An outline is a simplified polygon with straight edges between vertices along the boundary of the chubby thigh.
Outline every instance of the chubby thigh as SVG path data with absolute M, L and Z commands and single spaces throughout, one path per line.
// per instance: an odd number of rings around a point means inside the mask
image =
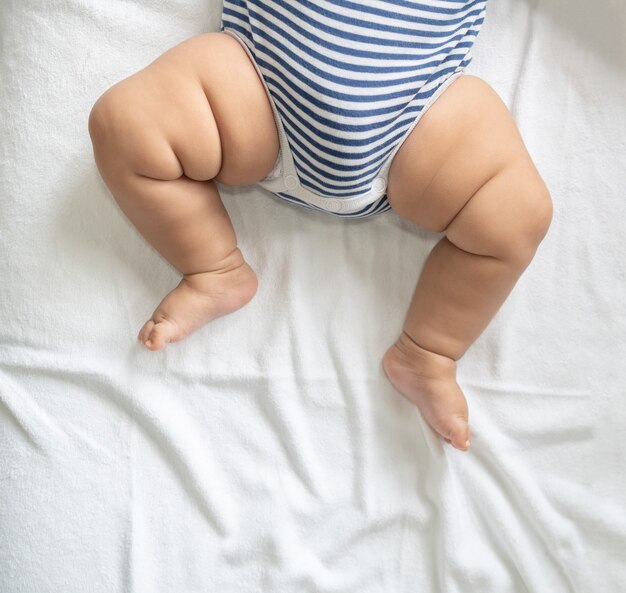
M 101 142 L 102 146 L 110 145 L 113 153 L 107 156 L 132 169 L 136 173 L 157 179 L 172 180 L 185 175 L 191 179 L 201 181 L 214 179 L 224 184 L 243 185 L 254 183 L 267 175 L 275 165 L 279 149 L 278 133 L 265 88 L 247 54 L 237 40 L 222 32 L 211 32 L 192 37 L 166 51 L 146 67 L 109 88 L 97 101 L 90 116 L 90 129 L 100 130 L 99 120 L 106 121 L 106 132 L 111 142 Z
M 389 170 L 387 194 L 392 208 L 403 217 L 428 230 L 447 233 L 449 239 L 463 249 L 479 254 L 506 257 L 512 254 L 513 244 L 527 243 L 529 251 L 536 247 L 536 238 L 545 232 L 545 221 L 551 214 L 552 206 L 548 191 L 527 150 L 511 113 L 493 88 L 477 76 L 462 75 L 450 84 L 427 110 L 395 155 Z

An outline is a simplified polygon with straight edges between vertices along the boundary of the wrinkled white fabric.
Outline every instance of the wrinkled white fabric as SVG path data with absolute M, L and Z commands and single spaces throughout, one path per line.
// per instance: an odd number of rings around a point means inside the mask
M 625 4 L 612 0 L 598 0 L 591 12 L 583 0 L 499 0 L 492 2 L 469 70 L 490 82 L 512 110 L 530 151 L 553 194 L 554 221 L 536 256 L 487 330 L 459 362 L 458 379 L 468 398 L 473 439 L 469 454 L 443 444 L 385 378 L 379 360 L 399 332 L 419 271 L 439 235 L 417 229 L 391 212 L 369 220 L 342 220 L 280 201 L 258 187 L 221 188 L 244 254 L 260 276 L 259 294 L 247 307 L 154 354 L 135 342 L 136 332 L 179 276 L 126 220 L 97 174 L 87 130 L 90 106 L 106 88 L 142 67 L 180 40 L 219 26 L 220 3 L 201 0 L 170 1 L 22 0 L 0 3 L 0 591 L 8 593 L 258 593 L 546 593 L 621 591 L 626 580 L 626 486 L 623 429 L 626 416 L 625 174 L 626 90 Z

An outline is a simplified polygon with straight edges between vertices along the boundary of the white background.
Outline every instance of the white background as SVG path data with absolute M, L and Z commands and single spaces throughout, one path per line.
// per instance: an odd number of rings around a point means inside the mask
M 343 220 L 288 204 L 255 187 L 221 189 L 245 255 L 260 277 L 259 293 L 247 307 L 157 354 L 134 342 L 138 329 L 179 277 L 126 220 L 97 174 L 86 126 L 90 106 L 107 87 L 141 68 L 171 46 L 196 33 L 218 29 L 221 3 L 202 0 L 53 0 L 0 2 L 0 591 L 8 593 L 298 592 L 543 593 L 620 591 L 626 581 L 626 441 L 626 289 L 626 171 L 626 5 L 617 0 L 493 0 L 469 70 L 490 82 L 510 107 L 555 201 L 554 222 L 537 255 L 492 323 L 459 363 L 458 379 L 468 399 L 474 440 L 469 455 L 442 445 L 411 406 L 386 382 L 379 359 L 397 336 L 420 268 L 439 236 L 401 221 L 393 212 L 368 220 Z

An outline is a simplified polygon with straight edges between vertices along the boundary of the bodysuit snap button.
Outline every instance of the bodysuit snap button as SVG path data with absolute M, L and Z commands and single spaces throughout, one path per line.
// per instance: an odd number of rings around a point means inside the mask
M 290 189 L 294 189 L 298 186 L 299 182 L 296 176 L 292 175 L 287 175 L 285 178 L 285 183 L 287 188 Z
M 382 177 L 378 177 L 374 180 L 373 187 L 376 192 L 380 192 L 384 190 L 386 187 L 386 179 Z
M 333 199 L 329 199 L 326 205 L 328 211 L 329 210 L 335 212 L 341 211 L 343 208 L 343 203 L 339 200 Z

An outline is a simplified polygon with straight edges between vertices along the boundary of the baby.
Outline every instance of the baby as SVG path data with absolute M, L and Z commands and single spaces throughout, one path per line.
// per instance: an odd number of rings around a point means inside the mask
M 139 332 L 138 339 L 153 352 L 180 340 L 210 320 L 241 308 L 255 296 L 258 279 L 238 248 L 235 233 L 216 186 L 258 184 L 281 198 L 338 216 L 369 216 L 393 209 L 398 215 L 430 231 L 445 233 L 426 259 L 399 337 L 382 358 L 383 370 L 396 389 L 418 407 L 424 419 L 445 441 L 466 452 L 470 445 L 467 402 L 456 381 L 456 362 L 484 330 L 531 261 L 552 220 L 552 200 L 503 101 L 487 83 L 463 72 L 471 60 L 471 47 L 484 20 L 487 0 L 327 0 L 224 0 L 220 31 L 197 35 L 172 48 L 143 69 L 111 87 L 96 101 L 89 116 L 89 130 L 99 171 L 123 212 L 150 244 L 183 275 L 179 285 L 165 297 Z

